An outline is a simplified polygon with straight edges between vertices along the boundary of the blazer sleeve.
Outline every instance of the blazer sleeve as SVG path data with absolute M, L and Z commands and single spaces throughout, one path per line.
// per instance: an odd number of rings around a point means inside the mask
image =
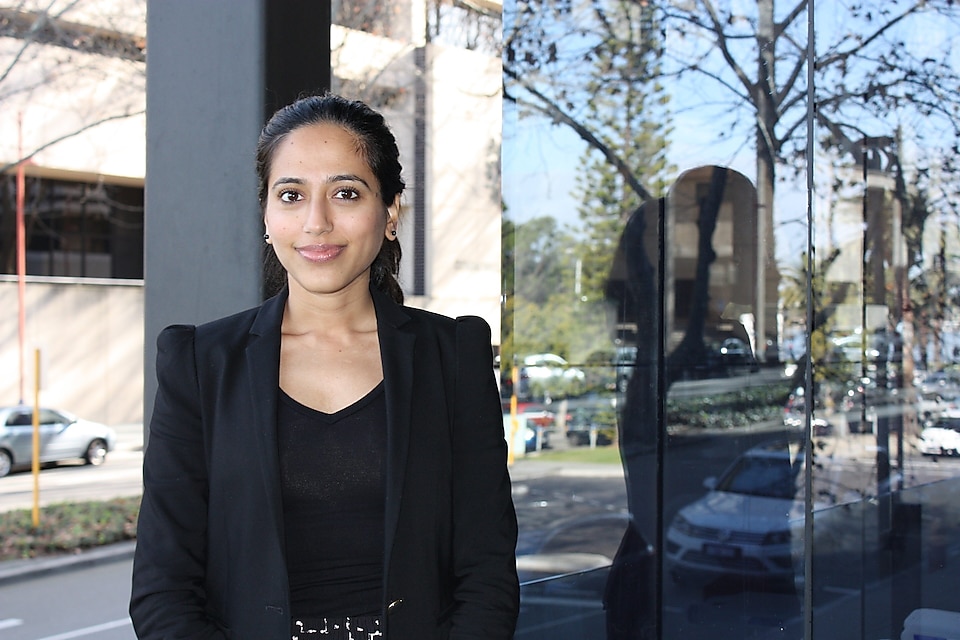
M 206 606 L 205 583 L 207 551 L 207 505 L 208 485 L 204 433 L 202 424 L 194 340 L 195 328 L 191 326 L 173 326 L 163 330 L 157 340 L 158 352 L 156 364 L 158 387 L 144 460 L 143 478 L 144 489 L 139 516 L 137 542 L 134 561 L 130 613 L 138 638 L 145 640 L 167 638 L 222 639 L 227 637 L 222 625 L 211 618 Z
M 454 410 L 452 431 L 453 477 L 453 547 L 455 582 L 454 602 L 455 609 L 451 619 L 450 639 L 508 640 L 513 637 L 519 609 L 519 589 L 515 557 L 517 538 L 517 521 L 512 499 L 501 405 L 494 375 L 489 326 L 482 318 L 469 316 L 457 319 Z

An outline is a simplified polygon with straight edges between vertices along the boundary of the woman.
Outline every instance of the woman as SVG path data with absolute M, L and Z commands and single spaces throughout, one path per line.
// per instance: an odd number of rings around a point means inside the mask
M 281 292 L 258 307 L 205 325 L 167 327 L 158 338 L 158 389 L 144 462 L 144 482 L 130 611 L 139 638 L 387 638 L 394 640 L 437 638 L 511 639 L 519 607 L 515 564 L 516 518 L 511 498 L 499 399 L 493 375 L 489 325 L 477 317 L 452 319 L 405 306 L 397 280 L 400 252 L 396 237 L 403 183 L 396 142 L 381 116 L 362 103 L 327 95 L 304 98 L 276 113 L 260 134 L 257 161 L 265 239 L 287 275 Z

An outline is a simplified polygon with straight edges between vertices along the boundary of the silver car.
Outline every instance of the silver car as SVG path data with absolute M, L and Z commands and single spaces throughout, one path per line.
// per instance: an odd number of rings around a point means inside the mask
M 63 411 L 41 408 L 39 412 L 40 462 L 45 464 L 69 460 L 80 459 L 91 465 L 101 465 L 109 452 L 115 447 L 116 436 L 114 430 L 102 424 L 83 420 Z M 33 407 L 20 405 L 0 408 L 0 477 L 7 475 L 13 468 L 31 466 L 33 453 Z

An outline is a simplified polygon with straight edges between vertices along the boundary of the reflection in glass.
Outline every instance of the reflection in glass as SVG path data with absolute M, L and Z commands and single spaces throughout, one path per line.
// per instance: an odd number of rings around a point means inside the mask
M 960 476 L 954 441 L 960 434 L 960 248 L 957 157 L 960 129 L 960 31 L 956 3 L 686 3 L 526 0 L 504 4 L 504 352 L 513 361 L 549 352 L 583 375 L 582 385 L 533 388 L 521 372 L 514 388 L 556 408 L 555 443 L 587 448 L 571 424 L 590 424 L 596 408 L 614 409 L 613 438 L 623 470 L 622 503 L 605 500 L 594 507 L 629 515 L 601 595 L 584 596 L 583 626 L 539 636 L 536 625 L 521 626 L 517 637 L 696 638 L 893 638 L 920 607 L 960 611 L 960 599 L 937 586 L 960 580 L 948 539 L 960 531 L 959 508 L 941 498 Z M 590 553 L 590 535 L 564 545 L 572 553 Z M 560 524 L 528 516 L 531 532 Z

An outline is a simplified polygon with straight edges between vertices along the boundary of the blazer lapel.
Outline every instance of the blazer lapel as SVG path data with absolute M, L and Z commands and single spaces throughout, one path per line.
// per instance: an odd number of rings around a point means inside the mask
M 412 411 L 413 370 L 416 335 L 408 325 L 410 319 L 400 306 L 378 291 L 372 290 L 377 317 L 387 414 L 387 449 L 385 531 L 385 567 L 389 566 L 392 545 L 398 523 L 407 458 Z M 281 325 L 286 299 L 286 292 L 264 302 L 252 326 L 246 351 L 247 371 L 254 415 L 252 421 L 258 431 L 257 435 L 261 449 L 260 466 L 269 509 L 278 533 L 283 531 L 282 499 L 279 478 L 279 463 L 276 420 L 279 389 L 279 366 Z
M 281 324 L 287 295 L 285 288 L 282 293 L 264 302 L 251 328 L 246 350 L 247 374 L 253 413 L 251 422 L 257 430 L 260 466 L 266 497 L 266 504 L 276 525 L 278 535 L 283 531 L 282 498 L 280 484 L 279 459 L 276 422 L 279 391 L 279 371 Z
M 387 413 L 387 447 L 385 537 L 385 567 L 390 567 L 390 557 L 399 516 L 407 457 L 411 424 L 414 351 L 416 336 L 406 325 L 410 319 L 400 306 L 378 291 L 372 290 L 377 317 Z

